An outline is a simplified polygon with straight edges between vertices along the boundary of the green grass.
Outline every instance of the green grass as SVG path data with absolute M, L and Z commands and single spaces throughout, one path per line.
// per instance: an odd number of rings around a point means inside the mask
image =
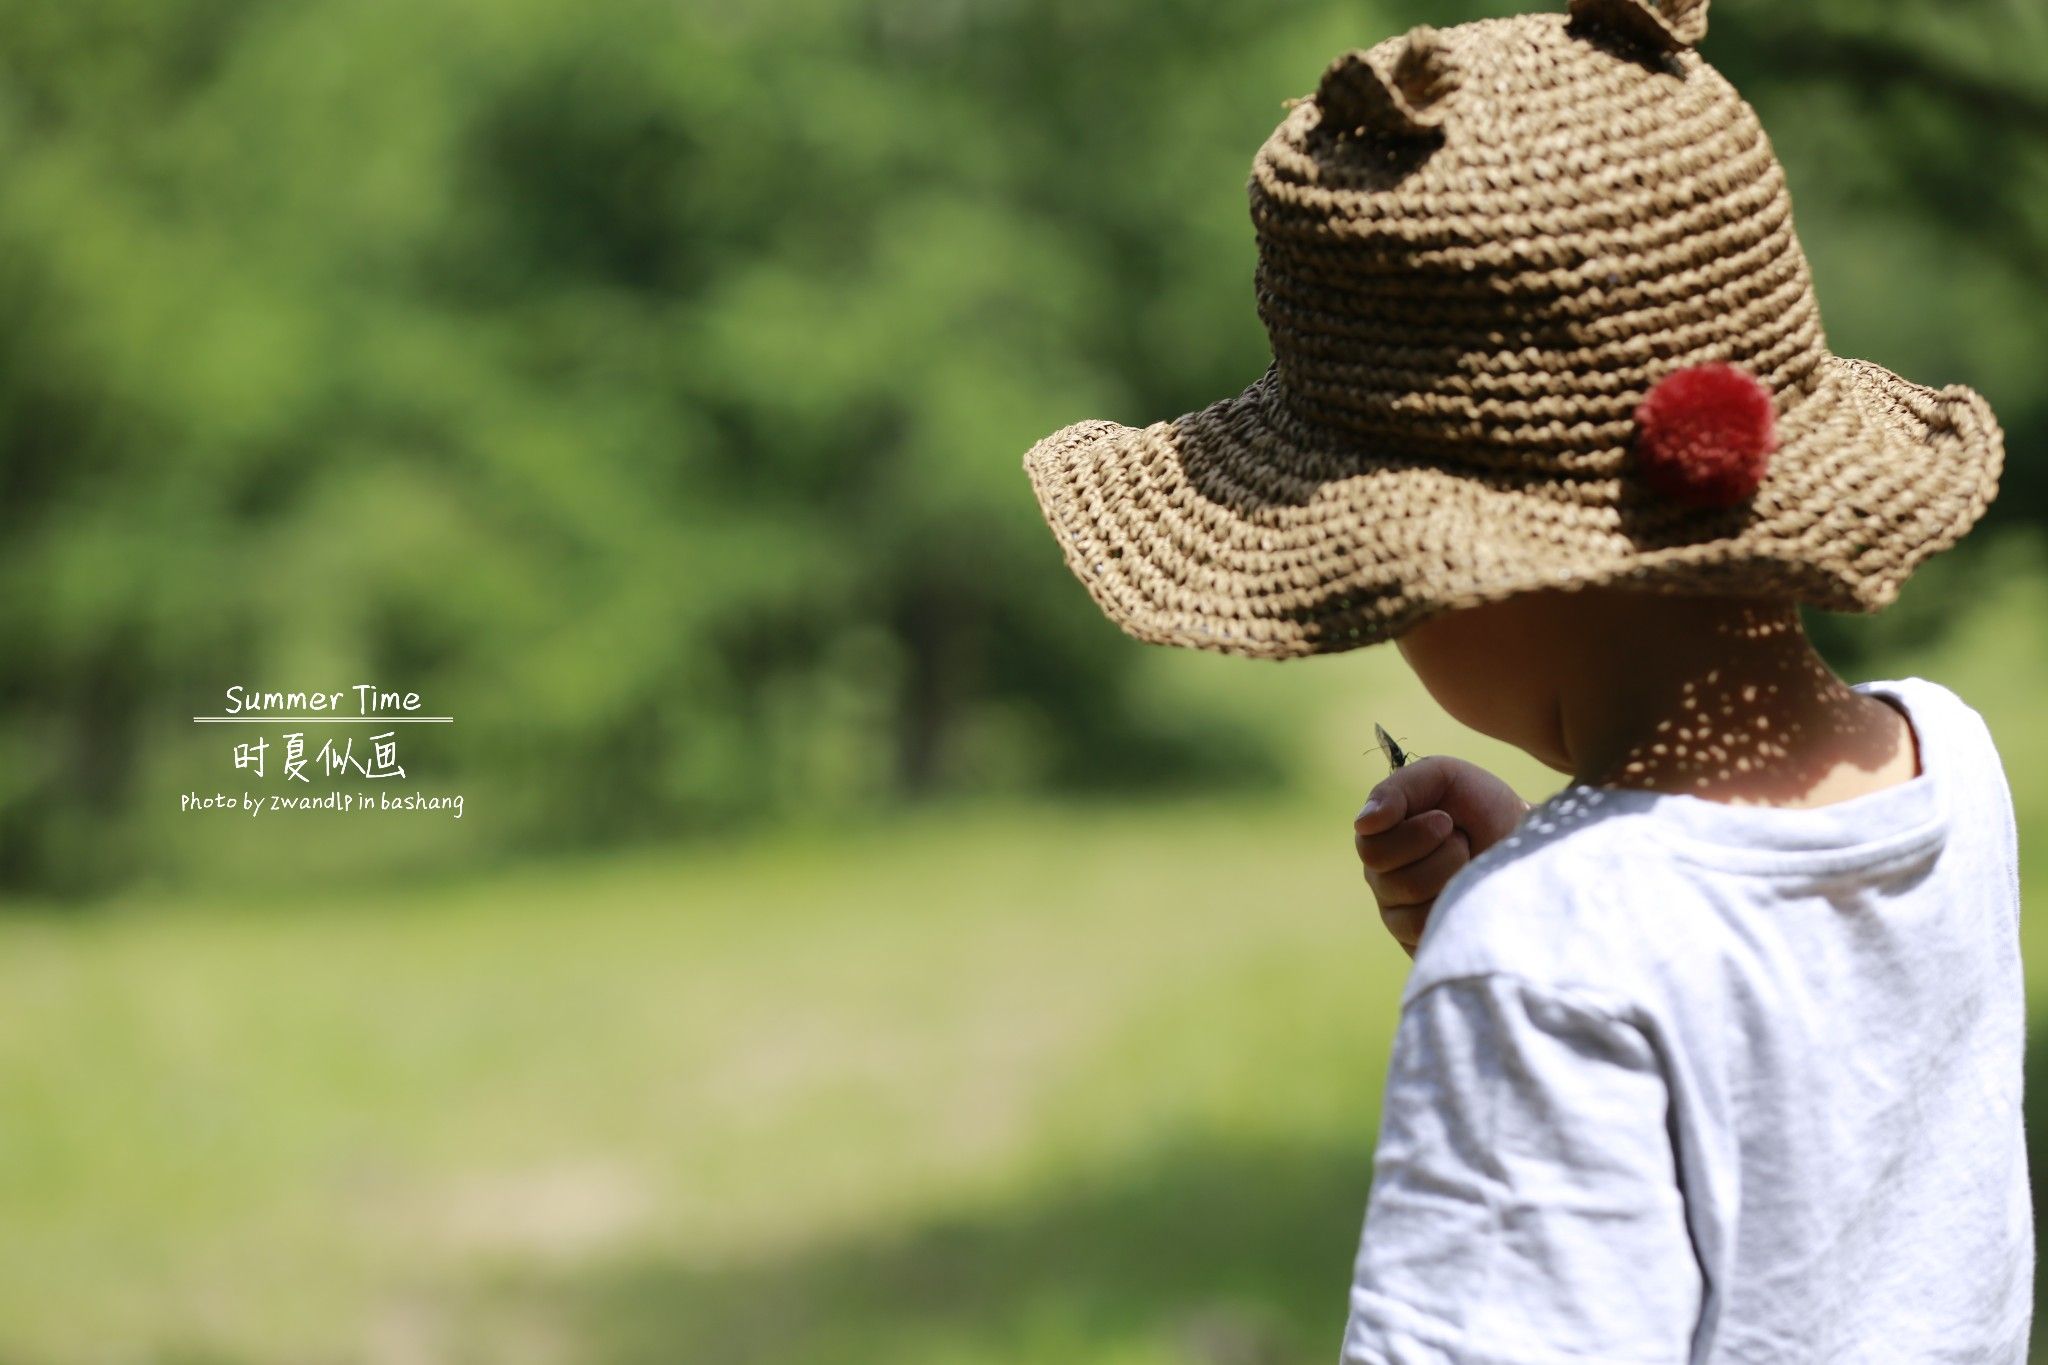
M 0 1360 L 1177 1361 L 1197 1339 L 1227 1349 L 1331 1350 L 1369 1171 L 1375 1100 L 1404 961 L 1368 921 L 1343 834 L 1346 818 L 1192 806 L 1107 820 L 1029 808 L 969 811 L 896 829 L 799 832 L 719 858 L 579 867 L 367 905 L 135 909 L 89 921 L 17 921 L 0 932 L 0 1092 Z
M 1368 1180 L 1378 1094 L 1406 960 L 1380 933 L 1352 861 L 1346 824 L 1378 769 L 1359 754 L 1376 717 L 1426 751 L 1455 750 L 1501 766 L 1539 796 L 1546 781 L 1439 719 L 1384 650 L 1364 661 L 1231 675 L 1232 661 L 1174 662 L 1164 690 L 1245 687 L 1299 720 L 1303 778 L 1286 800 L 1099 809 L 980 805 L 884 823 L 793 829 L 725 851 L 572 864 L 390 895 L 142 897 L 83 915 L 28 913 L 0 923 L 0 1359 L 5 1365 L 492 1362 L 921 1365 L 1060 1361 L 1232 1365 L 1333 1358 Z M 2033 709 L 2048 642 L 2047 606 L 2032 578 L 1934 658 L 1898 664 L 1949 681 L 1993 721 L 2029 832 L 2048 826 L 2048 720 Z

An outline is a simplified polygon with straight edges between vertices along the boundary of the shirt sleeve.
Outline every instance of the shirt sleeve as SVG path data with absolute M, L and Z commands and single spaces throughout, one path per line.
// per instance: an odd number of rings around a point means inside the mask
M 1367 1213 L 1354 1274 L 1342 1365 L 1504 1365 L 1681 1362 L 1687 1360 L 1704 1288 L 1687 1226 L 1668 1119 L 1669 1096 L 1655 1050 L 1641 1029 L 1599 1006 L 1503 973 L 1444 980 L 1414 994 L 1403 1009 L 1393 1048 Z

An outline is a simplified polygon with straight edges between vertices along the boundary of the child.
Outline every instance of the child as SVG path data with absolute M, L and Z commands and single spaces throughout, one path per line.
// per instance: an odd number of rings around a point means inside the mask
M 2013 811 L 1997 753 L 1979 715 L 1925 678 L 1845 685 L 1811 649 L 1798 609 L 1881 609 L 1922 560 L 1966 534 L 1997 490 L 2003 438 L 1983 398 L 1959 385 L 1935 391 L 1827 351 L 1779 168 L 1752 111 L 1692 49 L 1706 31 L 1706 0 L 1573 0 L 1570 11 L 1415 32 L 1336 61 L 1258 153 L 1250 187 L 1272 367 L 1244 394 L 1145 430 L 1087 421 L 1040 441 L 1024 462 L 1069 564 L 1111 618 L 1137 639 L 1279 660 L 1391 641 L 1449 714 L 1574 778 L 1536 808 L 1471 763 L 1428 757 L 1391 774 L 1356 818 L 1354 841 L 1390 932 L 1415 959 L 1401 1005 L 1342 1357 L 1347 1362 L 2022 1362 L 2026 1354 L 2034 1250 L 2020 1103 L 2024 1022 Z

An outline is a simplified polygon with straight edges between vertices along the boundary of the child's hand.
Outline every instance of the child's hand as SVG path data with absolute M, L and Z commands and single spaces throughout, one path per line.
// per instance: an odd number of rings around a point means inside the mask
M 1375 787 L 1354 822 L 1354 844 L 1388 931 L 1412 958 L 1438 893 L 1465 864 L 1513 830 L 1530 808 L 1505 782 L 1471 762 L 1444 756 L 1430 756 L 1395 771 Z

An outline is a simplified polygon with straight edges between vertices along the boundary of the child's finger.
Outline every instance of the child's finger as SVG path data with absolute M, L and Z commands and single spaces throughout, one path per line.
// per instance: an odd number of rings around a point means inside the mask
M 1391 777 L 1379 784 L 1370 792 L 1367 801 L 1354 819 L 1354 833 L 1361 835 L 1379 834 L 1399 824 L 1407 815 L 1407 805 L 1399 786 Z
M 1400 946 L 1413 958 L 1428 917 L 1430 909 L 1428 905 L 1382 907 L 1381 915 L 1384 926 Z
M 1425 758 L 1414 762 L 1390 774 L 1371 790 L 1368 801 L 1354 820 L 1354 832 L 1369 834 L 1382 832 L 1398 824 L 1410 814 L 1441 805 L 1448 790 L 1451 766 L 1442 761 Z
M 1432 852 L 1415 862 L 1377 876 L 1375 887 L 1382 909 L 1431 903 L 1452 877 L 1470 861 L 1469 843 L 1462 831 L 1455 830 Z
M 1429 810 L 1405 820 L 1393 828 L 1377 834 L 1354 834 L 1354 844 L 1361 862 L 1369 869 L 1382 872 L 1393 870 L 1415 861 L 1434 851 L 1452 831 L 1453 823 L 1450 816 L 1442 810 Z

